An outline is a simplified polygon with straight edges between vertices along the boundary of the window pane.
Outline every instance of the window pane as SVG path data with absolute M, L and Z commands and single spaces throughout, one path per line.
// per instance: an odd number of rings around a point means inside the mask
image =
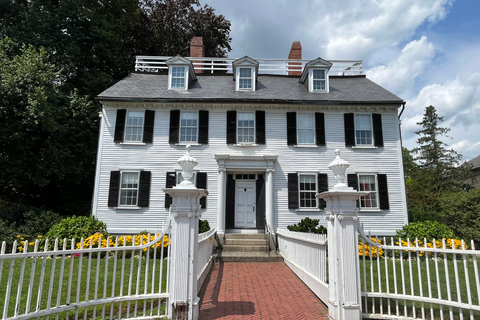
M 355 128 L 356 144 L 363 145 L 369 145 L 373 144 L 373 134 L 372 129 L 371 116 L 369 115 L 357 114 L 355 116 Z
M 314 139 L 315 129 L 314 117 L 313 114 L 307 114 L 297 113 L 297 144 L 313 144 L 315 143 Z
M 138 202 L 138 195 L 139 173 L 137 172 L 122 172 L 122 178 L 120 188 L 120 194 L 119 205 L 129 205 L 136 206 Z
M 142 141 L 143 134 L 144 112 L 142 111 L 128 111 L 127 116 L 125 128 L 125 136 L 124 141 Z
M 300 175 L 299 178 L 300 203 L 300 208 L 313 208 L 317 207 L 317 200 L 316 195 L 317 191 L 316 182 L 316 175 Z
M 251 79 L 239 79 L 239 88 L 242 89 L 250 89 L 252 88 L 252 84 Z
M 313 79 L 316 80 L 325 80 L 325 70 L 315 70 L 314 68 L 313 73 Z
M 180 122 L 180 142 L 197 142 L 198 122 L 198 112 L 182 112 Z
M 325 87 L 326 89 L 325 81 L 323 80 L 314 80 L 313 83 L 313 89 L 316 90 L 322 90 L 320 91 L 326 90 Z
M 172 78 L 172 83 L 171 87 L 174 88 L 184 88 L 185 86 L 185 79 L 183 78 Z
M 241 78 L 246 77 L 250 78 L 251 76 L 251 68 L 240 68 L 240 76 Z
M 255 142 L 255 114 L 253 113 L 240 112 L 237 116 L 237 143 L 251 143 Z
M 358 175 L 359 191 L 370 191 L 369 194 L 360 198 L 360 207 L 367 208 L 377 208 L 377 195 L 376 180 L 374 175 Z

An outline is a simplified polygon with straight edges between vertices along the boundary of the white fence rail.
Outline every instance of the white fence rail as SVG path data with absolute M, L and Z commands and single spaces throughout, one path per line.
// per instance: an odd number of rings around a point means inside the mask
M 286 230 L 277 230 L 278 242 L 278 247 L 283 257 L 285 262 L 320 299 L 327 303 L 329 294 L 327 272 L 328 268 L 327 253 L 327 236 L 322 234 L 303 233 L 299 232 L 293 232 Z
M 259 64 L 259 74 L 288 74 L 289 71 L 302 71 L 309 60 L 279 59 L 255 59 Z M 222 72 L 231 73 L 233 72 L 232 62 L 238 59 L 230 58 L 219 58 L 205 57 L 201 58 L 195 57 L 187 57 L 192 63 L 195 69 L 202 70 L 206 73 Z M 165 62 L 172 57 L 168 56 L 136 56 L 135 71 L 144 72 L 156 72 L 169 69 Z M 334 64 L 329 71 L 329 75 L 363 75 L 362 60 L 328 60 Z
M 359 249 L 362 254 L 360 260 L 361 285 L 363 300 L 363 306 L 362 310 L 364 318 L 387 319 L 480 319 L 480 284 L 477 260 L 480 255 L 480 251 L 474 249 L 474 243 L 467 244 L 462 241 L 447 239 L 432 242 L 413 240 L 376 239 L 365 235 L 360 227 L 360 240 Z
M 14 242 L 11 253 L 7 253 L 6 244 L 2 244 L 0 255 L 0 310 L 1 319 L 24 319 L 55 316 L 57 320 L 61 312 L 66 314 L 62 318 L 75 318 L 94 319 L 98 317 L 105 318 L 139 318 L 148 319 L 166 315 L 166 307 L 169 298 L 168 285 L 169 262 L 167 258 L 169 251 L 168 239 L 163 233 L 151 238 L 146 235 L 141 238 L 126 236 L 106 239 L 98 238 L 91 238 L 85 247 L 83 239 L 79 242 L 56 239 L 52 247 L 48 240 L 43 243 L 37 239 L 30 250 L 28 243 L 20 250 L 21 243 Z
M 198 249 L 197 272 L 197 278 L 198 284 L 197 289 L 199 292 L 208 273 L 210 267 L 212 263 L 212 257 L 214 242 L 214 238 L 216 233 L 216 229 L 213 229 L 198 235 Z

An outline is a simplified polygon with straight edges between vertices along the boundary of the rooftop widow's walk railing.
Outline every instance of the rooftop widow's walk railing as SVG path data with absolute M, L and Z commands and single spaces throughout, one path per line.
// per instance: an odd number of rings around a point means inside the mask
M 285 75 L 291 72 L 301 72 L 310 60 L 278 59 L 255 59 L 259 64 L 259 74 L 272 74 Z M 233 73 L 232 62 L 239 59 L 231 58 L 197 57 L 185 57 L 190 60 L 196 70 L 203 70 L 204 74 L 213 73 L 218 73 L 222 72 L 229 73 Z M 159 72 L 159 70 L 167 70 L 168 68 L 166 61 L 173 57 L 167 56 L 136 56 L 135 71 L 142 72 Z M 342 76 L 355 75 L 363 75 L 362 60 L 328 60 L 333 64 L 329 72 L 330 75 L 338 75 Z

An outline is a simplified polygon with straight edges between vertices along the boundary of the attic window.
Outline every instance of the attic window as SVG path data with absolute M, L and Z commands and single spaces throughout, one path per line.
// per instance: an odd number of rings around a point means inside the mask
M 170 68 L 169 77 L 169 79 L 170 89 L 186 89 L 186 84 L 187 74 L 186 67 L 182 66 L 174 66 Z
M 237 90 L 254 90 L 254 84 L 253 77 L 254 71 L 252 67 L 241 67 L 237 69 Z
M 311 92 L 327 92 L 328 80 L 327 74 L 327 70 L 325 69 L 310 69 L 309 80 L 309 87 Z

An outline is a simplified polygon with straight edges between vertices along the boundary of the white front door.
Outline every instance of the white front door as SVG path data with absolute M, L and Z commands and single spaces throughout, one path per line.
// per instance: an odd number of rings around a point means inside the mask
M 255 181 L 248 181 L 236 180 L 235 208 L 235 228 L 256 228 L 256 198 Z

